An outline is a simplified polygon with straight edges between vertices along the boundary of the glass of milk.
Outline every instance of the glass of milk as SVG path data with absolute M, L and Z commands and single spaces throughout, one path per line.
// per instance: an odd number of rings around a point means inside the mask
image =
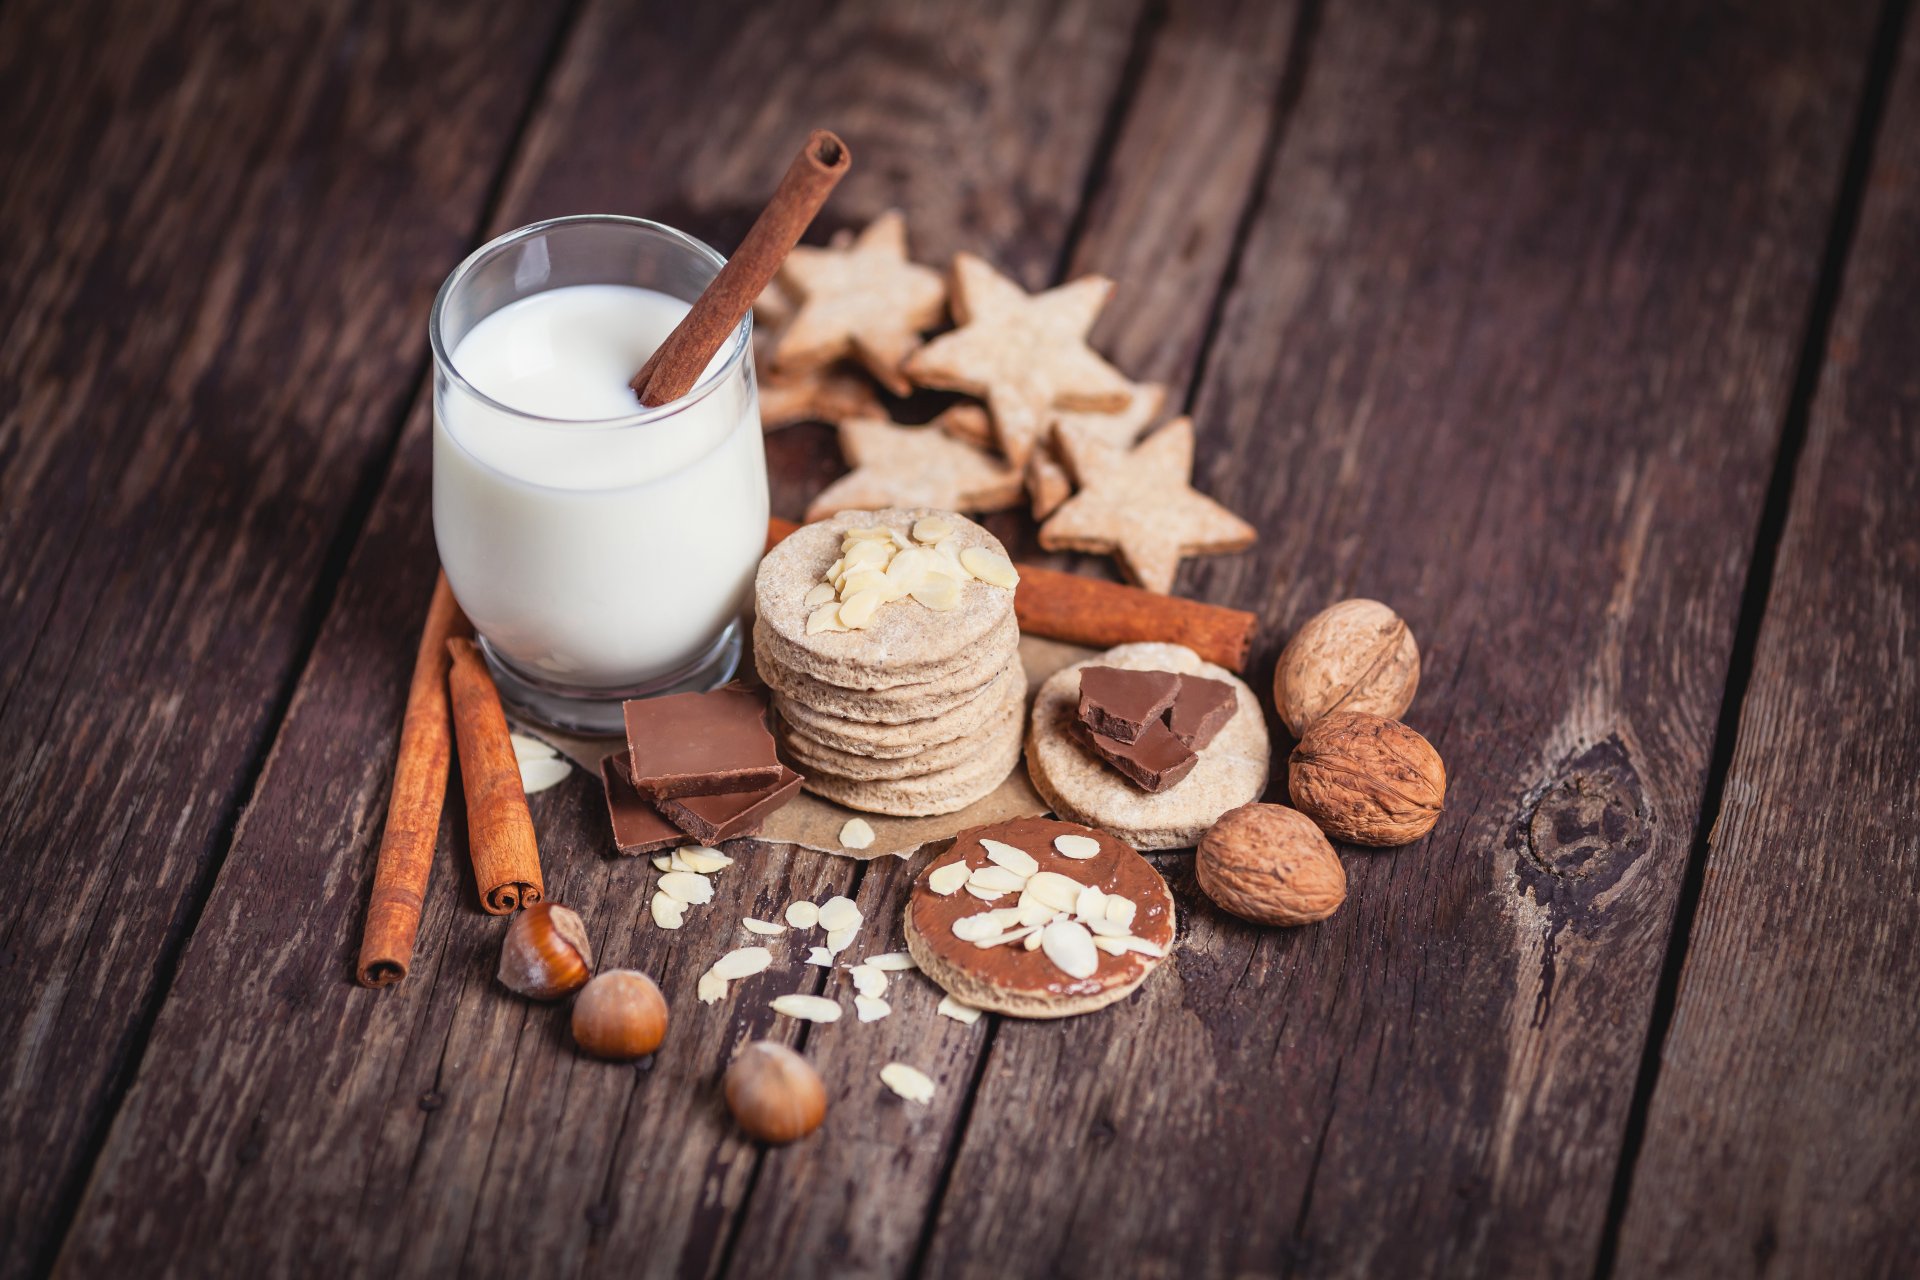
M 524 716 L 578 733 L 618 733 L 623 699 L 716 686 L 733 676 L 742 650 L 740 620 L 767 534 L 768 488 L 747 318 L 686 397 L 654 409 L 643 409 L 627 384 L 722 266 L 724 258 L 704 244 L 667 226 L 632 218 L 595 214 L 543 222 L 512 231 L 479 249 L 453 272 L 439 292 L 429 322 L 434 363 L 433 514 L 438 553 L 455 596 L 475 627 L 504 700 Z

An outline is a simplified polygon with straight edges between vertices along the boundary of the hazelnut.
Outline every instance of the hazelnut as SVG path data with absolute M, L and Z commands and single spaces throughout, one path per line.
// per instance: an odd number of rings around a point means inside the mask
M 1349 599 L 1323 610 L 1300 627 L 1282 652 L 1275 671 L 1274 686 L 1276 709 L 1295 737 L 1301 737 L 1311 723 L 1334 711 L 1361 711 L 1393 719 L 1403 715 L 1412 702 L 1419 680 L 1420 662 L 1418 647 L 1407 624 L 1388 606 L 1370 599 Z
M 510 924 L 502 946 L 497 976 L 503 985 L 516 993 L 538 1000 L 555 1000 L 585 985 L 592 968 L 592 953 L 584 924 L 579 915 L 568 908 L 543 901 L 517 915 Z
M 728 1107 L 743 1130 L 760 1141 L 778 1145 L 792 1142 L 814 1131 L 823 1121 L 827 1103 L 821 1078 L 805 1058 L 782 1043 L 758 1040 L 745 1046 L 725 1072 L 724 1091 Z
M 1251 803 L 1225 813 L 1202 838 L 1197 849 L 1195 867 L 1200 889 L 1222 909 L 1255 923 L 1284 926 L 1302 925 L 1325 919 L 1339 909 L 1348 892 L 1345 871 L 1331 844 L 1310 818 L 1296 810 L 1279 805 Z
M 1422 837 L 1432 828 L 1442 811 L 1446 781 L 1443 760 L 1423 736 L 1398 721 L 1360 712 L 1336 712 L 1310 724 L 1289 761 L 1289 787 L 1293 804 L 1333 837 L 1368 846 L 1397 846 Z
M 616 1061 L 632 1060 L 655 1052 L 663 1041 L 668 1026 L 668 1006 L 656 985 L 647 975 L 636 970 L 617 969 L 600 972 L 589 981 L 574 1002 L 571 1017 L 572 1034 L 580 1048 L 593 1057 Z

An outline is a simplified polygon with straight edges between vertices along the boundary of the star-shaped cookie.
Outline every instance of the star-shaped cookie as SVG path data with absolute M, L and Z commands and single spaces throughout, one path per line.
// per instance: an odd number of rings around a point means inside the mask
M 946 309 L 946 286 L 940 272 L 908 261 L 904 215 L 890 210 L 871 223 L 848 246 L 831 248 L 795 247 L 782 265 L 779 281 L 799 305 L 781 332 L 773 356 L 774 368 L 786 373 L 803 373 L 849 355 L 859 359 L 886 388 L 903 397 L 912 389 L 901 369 L 902 361 L 921 344 L 920 333 L 941 323 Z
M 1190 418 L 1182 417 L 1169 422 L 1128 453 L 1114 450 L 1070 426 L 1057 430 L 1056 441 L 1081 488 L 1038 531 L 1043 548 L 1115 554 L 1127 575 L 1143 588 L 1163 594 L 1170 592 L 1180 560 L 1185 556 L 1242 550 L 1254 543 L 1257 530 L 1225 508 L 1190 487 L 1195 437 Z
M 959 441 L 936 426 L 902 426 L 881 418 L 855 418 L 840 424 L 839 438 L 843 454 L 854 469 L 821 492 L 807 509 L 808 522 L 846 510 L 864 510 L 899 507 L 981 512 L 1005 509 L 1019 502 L 1022 490 L 1019 472 L 992 456 Z
M 1124 452 L 1159 414 L 1167 396 L 1164 384 L 1144 383 L 1134 385 L 1129 405 L 1114 413 L 1055 411 L 1046 442 L 1031 455 L 1025 479 L 1035 520 L 1044 520 L 1072 494 L 1073 484 L 1055 442 L 1055 435 L 1062 427 L 1077 432 L 1089 443 Z
M 954 260 L 951 302 L 959 328 L 935 338 L 908 357 L 903 371 L 919 385 L 966 392 L 987 400 L 1001 452 L 1017 467 L 1024 467 L 1055 409 L 1115 411 L 1128 404 L 1132 383 L 1087 345 L 1086 336 L 1113 288 L 1111 280 L 1089 275 L 1034 296 L 978 258 L 962 252 Z
M 797 374 L 789 374 L 762 369 L 759 381 L 759 402 L 763 431 L 770 432 L 801 422 L 814 421 L 836 423 L 851 417 L 880 415 L 885 412 L 869 381 L 856 370 L 841 364 Z

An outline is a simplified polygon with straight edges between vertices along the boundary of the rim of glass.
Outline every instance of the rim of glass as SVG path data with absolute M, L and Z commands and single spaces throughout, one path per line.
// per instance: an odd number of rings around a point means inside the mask
M 556 229 L 594 223 L 621 226 L 669 241 L 710 262 L 717 271 L 726 264 L 726 257 L 702 241 L 678 229 L 652 220 L 617 214 L 578 214 L 547 219 L 508 231 L 475 249 L 451 272 L 436 294 L 429 316 L 430 346 L 437 368 L 465 394 L 498 411 L 539 427 L 638 427 L 676 415 L 705 398 L 734 372 L 751 346 L 752 312 L 746 315 L 735 333 L 732 349 L 721 367 L 707 374 L 685 396 L 656 407 L 640 409 L 631 414 L 599 419 L 560 418 L 534 413 L 496 400 L 475 386 L 458 370 L 446 345 L 442 328 L 443 311 L 454 289 L 485 260 L 519 242 Z

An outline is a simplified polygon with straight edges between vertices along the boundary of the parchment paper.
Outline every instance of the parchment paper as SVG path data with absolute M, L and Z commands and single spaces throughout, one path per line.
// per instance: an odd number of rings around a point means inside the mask
M 947 839 L 971 827 L 1050 812 L 1029 781 L 1024 757 L 997 789 L 970 806 L 952 814 L 923 818 L 897 818 L 859 812 L 804 791 L 774 815 L 756 838 L 767 843 L 790 845 L 862 860 L 883 856 L 908 858 L 927 845 Z M 1028 711 L 1040 685 L 1059 669 L 1092 656 L 1098 651 L 1023 634 L 1019 651 L 1028 679 Z M 516 723 L 514 730 L 540 738 L 598 777 L 603 758 L 624 747 L 618 740 L 574 737 L 543 729 L 525 728 Z M 863 851 L 841 847 L 838 837 L 847 820 L 863 817 L 874 830 L 876 840 Z M 756 683 L 749 645 L 740 675 Z

